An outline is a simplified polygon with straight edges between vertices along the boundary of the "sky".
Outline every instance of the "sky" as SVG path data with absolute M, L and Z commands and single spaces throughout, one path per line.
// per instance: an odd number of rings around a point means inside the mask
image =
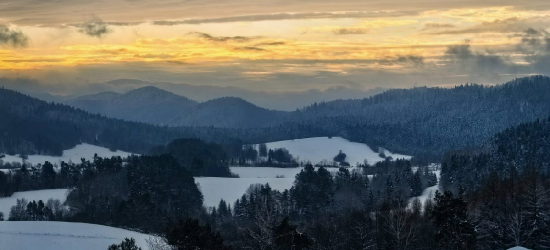
M 17 88 L 23 86 L 61 95 L 98 91 L 93 84 L 119 79 L 136 79 L 154 82 L 164 82 L 237 88 L 246 90 L 278 93 L 339 88 L 366 90 L 378 88 L 407 88 L 415 86 L 451 86 L 465 83 L 496 84 L 532 74 L 550 74 L 550 0 L 395 0 L 391 1 L 373 0 L 177 0 L 0 0 L 0 83 Z

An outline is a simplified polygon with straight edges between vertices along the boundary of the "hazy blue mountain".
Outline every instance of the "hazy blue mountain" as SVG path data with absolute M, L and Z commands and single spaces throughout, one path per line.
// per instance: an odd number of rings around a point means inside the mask
M 340 99 L 360 99 L 381 93 L 385 90 L 384 88 L 367 89 L 344 87 L 332 87 L 322 90 L 315 89 L 305 90 L 300 90 L 290 89 L 278 92 L 255 91 L 237 87 L 208 85 L 197 85 L 184 83 L 162 82 L 154 82 L 132 79 L 119 79 L 105 82 L 56 86 L 22 79 L 18 80 L 0 78 L 0 84 L 7 88 L 19 91 L 37 98 L 48 101 L 63 102 L 80 96 L 89 95 L 105 92 L 125 93 L 129 91 L 149 86 L 154 86 L 181 96 L 184 96 L 199 102 L 203 102 L 215 99 L 229 96 L 241 98 L 258 106 L 269 109 L 287 111 L 292 111 L 309 105 L 316 102 L 330 101 Z M 63 92 L 65 95 L 58 94 Z
M 220 98 L 201 103 L 189 99 L 155 87 L 147 86 L 121 94 L 110 92 L 104 92 L 80 97 L 66 101 L 64 103 L 86 111 L 124 120 L 149 123 L 158 125 L 179 126 L 208 126 L 232 128 L 247 128 L 264 126 L 283 117 L 287 112 L 268 110 L 257 106 L 242 99 L 234 97 L 228 97 Z
M 187 98 L 162 90 L 158 88 L 149 86 L 133 90 L 123 94 L 111 92 L 104 92 L 92 95 L 83 96 L 63 102 L 64 103 L 87 111 L 93 113 L 98 113 L 110 117 L 122 119 L 130 121 L 136 121 L 154 124 L 164 125 L 175 116 L 197 105 L 198 103 Z
M 169 123 L 170 125 L 185 126 L 210 126 L 232 128 L 247 128 L 262 127 L 278 121 L 286 116 L 288 112 L 268 110 L 257 106 L 240 98 L 232 97 L 225 97 L 212 100 L 202 103 L 172 119 Z

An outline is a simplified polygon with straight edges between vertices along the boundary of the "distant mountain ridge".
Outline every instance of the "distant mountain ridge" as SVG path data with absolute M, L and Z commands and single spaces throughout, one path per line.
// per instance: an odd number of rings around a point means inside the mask
M 104 115 L 108 117 L 117 118 L 130 121 L 134 121 L 160 125 L 167 125 L 168 121 L 183 111 L 191 108 L 197 105 L 198 103 L 185 97 L 179 96 L 167 91 L 162 90 L 155 87 L 144 87 L 121 94 L 110 92 L 104 92 L 92 95 L 78 97 L 64 102 L 66 104 L 82 109 L 91 113 Z
M 447 151 L 478 145 L 508 127 L 550 116 L 550 76 L 533 76 L 517 79 L 498 86 L 463 85 L 452 88 L 429 88 L 395 89 L 367 98 L 317 103 L 293 112 L 283 112 L 263 109 L 239 98 L 221 98 L 201 103 L 152 87 L 135 90 L 124 94 L 108 93 L 78 98 L 78 102 L 87 104 L 95 102 L 95 113 L 100 110 L 118 118 L 131 119 L 167 126 L 158 126 L 105 118 L 110 115 L 93 115 L 64 105 L 48 103 L 8 90 L 0 90 L 0 131 L 8 131 L 0 135 L 0 146 L 19 152 L 52 152 L 56 153 L 82 142 L 134 152 L 143 152 L 154 146 L 179 138 L 196 138 L 239 146 L 245 143 L 255 143 L 325 136 L 339 136 L 351 141 L 365 143 L 375 149 L 382 147 L 396 153 L 437 160 Z
M 186 97 L 180 96 L 153 86 L 149 86 L 132 90 L 123 94 L 111 92 L 106 92 L 78 97 L 64 102 L 66 104 L 96 114 L 101 114 L 109 117 L 158 125 L 177 126 L 209 126 L 231 128 L 240 128 L 261 127 L 283 117 L 287 112 L 269 110 L 259 107 L 240 98 L 232 97 L 219 98 L 202 103 L 191 100 Z

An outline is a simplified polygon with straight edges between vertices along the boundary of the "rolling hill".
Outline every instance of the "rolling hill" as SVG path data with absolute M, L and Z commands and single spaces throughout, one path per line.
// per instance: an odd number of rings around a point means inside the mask
M 152 86 L 148 86 L 132 90 L 123 94 L 111 92 L 106 92 L 78 97 L 64 102 L 66 104 L 96 114 L 101 114 L 109 117 L 132 121 L 148 123 L 157 125 L 180 126 L 210 126 L 232 128 L 247 128 L 264 126 L 284 116 L 286 112 L 268 110 L 257 106 L 242 99 L 234 97 L 219 98 L 201 103 L 192 100 Z

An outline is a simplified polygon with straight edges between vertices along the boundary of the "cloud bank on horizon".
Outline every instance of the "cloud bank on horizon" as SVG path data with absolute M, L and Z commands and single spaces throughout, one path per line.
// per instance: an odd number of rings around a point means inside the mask
M 124 78 L 140 79 L 156 82 L 167 82 L 242 88 L 254 91 L 277 92 L 342 87 L 360 89 L 407 87 L 420 85 L 437 86 L 474 82 L 488 84 L 499 83 L 518 77 L 535 74 L 550 74 L 550 3 L 546 0 L 471 0 L 371 1 L 367 0 L 319 1 L 292 1 L 242 0 L 222 1 L 201 0 L 195 1 L 159 0 L 68 0 L 52 1 L 30 0 L 3 0 L 0 6 L 0 79 L 25 79 L 29 81 L 7 81 L 3 84 L 26 82 L 49 87 L 56 94 L 71 94 L 87 88 L 90 84 Z

